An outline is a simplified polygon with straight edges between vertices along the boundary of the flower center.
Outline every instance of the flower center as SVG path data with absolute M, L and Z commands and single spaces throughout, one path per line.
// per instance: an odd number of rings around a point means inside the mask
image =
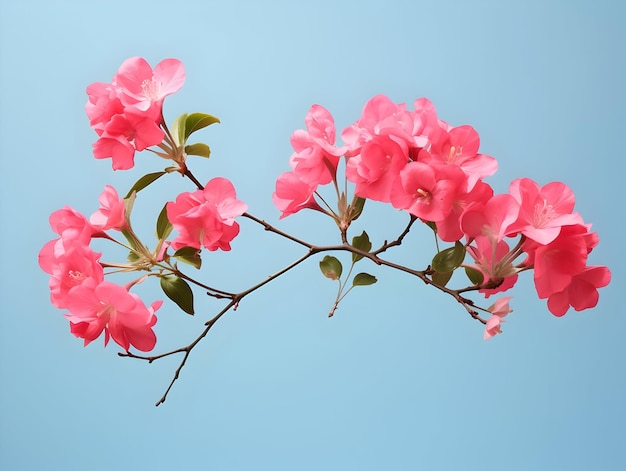
M 544 202 L 535 204 L 534 211 L 534 215 L 533 222 L 535 227 L 540 228 L 544 227 L 548 223 L 554 218 L 555 214 L 553 206 L 545 200 L 542 201 Z
M 83 282 L 86 277 L 83 273 L 77 270 L 69 270 L 68 273 L 69 278 L 73 284 L 79 284 Z
M 141 86 L 143 95 L 152 101 L 158 100 L 160 96 L 161 83 L 157 81 L 153 78 L 151 79 L 147 79 L 143 81 Z

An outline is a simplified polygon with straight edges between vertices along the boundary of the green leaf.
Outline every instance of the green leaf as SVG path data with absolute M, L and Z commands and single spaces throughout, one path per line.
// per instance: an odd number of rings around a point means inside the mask
M 336 257 L 326 255 L 320 263 L 320 268 L 324 276 L 333 280 L 337 280 L 340 279 L 342 272 L 342 264 Z
M 353 203 L 350 208 L 351 214 L 351 220 L 353 221 L 359 218 L 362 213 L 366 199 L 360 197 L 356 197 L 353 201 Z
M 193 293 L 186 281 L 174 275 L 168 275 L 160 277 L 160 285 L 165 294 L 185 312 L 191 315 L 194 315 L 193 300 Z
M 127 256 L 127 260 L 129 263 L 133 263 L 140 259 L 139 255 L 136 252 L 132 251 L 131 250 Z
M 196 112 L 198 113 L 192 113 L 186 116 L 185 123 L 184 140 L 182 140 L 181 144 L 184 144 L 192 133 L 198 130 L 208 126 L 216 123 L 220 123 L 220 120 L 216 117 L 208 114 L 202 113 Z
M 451 271 L 449 272 L 443 273 L 441 272 L 437 272 L 432 275 L 432 279 L 436 284 L 440 286 L 444 286 L 448 283 L 452 276 L 453 272 Z
M 134 204 L 136 197 L 136 192 L 132 191 L 131 194 L 124 198 L 125 213 L 125 217 L 126 223 L 129 228 L 131 227 L 131 215 Z
M 172 256 L 185 263 L 189 264 L 193 266 L 197 269 L 200 269 L 202 261 L 200 255 L 200 249 L 192 247 L 185 246 L 177 250 Z
M 352 246 L 356 248 L 365 252 L 370 252 L 372 245 L 367 234 L 364 230 L 361 235 L 353 237 Z M 363 258 L 363 255 L 352 253 L 352 259 L 353 263 L 357 262 Z
M 457 240 L 454 246 L 441 251 L 434 256 L 431 265 L 432 269 L 440 273 L 451 273 L 462 264 L 465 257 L 466 251 L 465 246 Z
M 484 275 L 478 270 L 474 268 L 470 267 L 465 267 L 465 272 L 468 278 L 473 285 L 477 286 L 482 284 L 484 280 Z
M 367 273 L 359 273 L 354 277 L 353 282 L 353 286 L 364 286 L 371 285 L 377 282 L 377 280 L 374 276 Z
M 156 235 L 159 240 L 165 240 L 169 235 L 172 231 L 173 227 L 169 220 L 167 216 L 167 202 L 162 209 L 158 217 L 156 227 Z
M 158 172 L 147 174 L 141 177 L 133 186 L 129 191 L 125 197 L 125 198 L 129 198 L 133 192 L 138 192 L 146 187 L 152 183 L 167 172 L 161 171 Z
M 183 114 L 177 117 L 172 124 L 171 128 L 173 132 L 173 136 L 176 144 L 179 146 L 185 142 L 185 122 L 188 115 L 187 113 L 183 113 Z
M 187 145 L 184 149 L 186 154 L 190 155 L 194 155 L 203 157 L 208 158 L 210 157 L 210 147 L 203 143 L 194 143 L 196 144 Z
M 139 249 L 138 248 L 136 244 L 135 238 L 131 235 L 129 231 L 125 229 L 122 229 L 121 232 L 131 247 L 135 250 Z

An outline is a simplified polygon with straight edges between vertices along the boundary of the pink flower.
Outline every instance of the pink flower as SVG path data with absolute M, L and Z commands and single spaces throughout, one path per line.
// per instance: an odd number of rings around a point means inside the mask
M 128 227 L 126 217 L 125 200 L 119 198 L 117 191 L 110 185 L 105 185 L 104 192 L 99 196 L 100 205 L 100 209 L 91 215 L 90 222 L 93 226 L 103 230 L 113 229 L 117 230 L 121 230 Z
M 334 122 L 331 114 L 323 107 L 319 105 L 313 105 L 309 110 L 305 118 L 307 130 L 296 130 L 291 137 L 291 143 L 295 151 L 290 158 L 290 164 L 298 178 L 312 185 L 329 184 L 335 177 L 339 158 L 344 152 L 344 148 L 338 148 L 334 146 L 336 134 Z
M 603 266 L 587 267 L 581 272 L 573 276 L 569 285 L 562 291 L 551 294 L 548 298 L 548 307 L 551 313 L 558 317 L 563 316 L 568 310 L 570 306 L 577 311 L 595 307 L 598 304 L 599 296 L 597 289 L 608 285 L 611 279 L 611 273 L 607 267 Z
M 70 322 L 71 331 L 76 337 L 83 338 L 85 346 L 105 332 L 105 346 L 111 338 L 128 352 L 131 345 L 141 351 L 151 351 L 154 347 L 157 340 L 152 328 L 157 321 L 155 313 L 161 306 L 162 301 L 155 301 L 148 309 L 137 295 L 129 292 L 123 287 L 107 281 L 101 281 L 100 283 L 86 282 L 72 290 L 67 297 L 67 308 L 70 312 L 65 316 Z
M 48 243 L 40 253 L 40 265 L 43 270 L 51 275 L 49 282 L 51 303 L 58 308 L 65 308 L 67 304 L 67 298 L 72 289 L 82 284 L 88 280 L 92 280 L 99 284 L 104 278 L 103 268 L 99 261 L 102 253 L 96 253 L 87 246 L 76 242 L 72 244 L 64 244 L 63 252 L 56 256 L 51 254 L 47 257 L 41 255 L 46 253 L 50 247 Z
M 50 225 L 53 231 L 65 240 L 78 240 L 84 244 L 88 244 L 92 237 L 99 231 L 91 225 L 84 215 L 68 206 L 65 207 L 52 213 L 49 218 Z
M 100 135 L 108 122 L 115 116 L 124 112 L 124 106 L 119 97 L 119 88 L 112 84 L 97 82 L 87 86 L 88 101 L 86 105 L 86 113 L 90 121 L 92 128 Z
M 276 191 L 272 194 L 272 199 L 275 205 L 282 213 L 280 220 L 303 209 L 307 208 L 322 211 L 322 209 L 315 200 L 314 196 L 315 186 L 301 180 L 292 172 L 285 172 L 279 176 L 276 182 Z
M 342 131 L 342 138 L 348 147 L 347 156 L 355 156 L 361 152 L 361 147 L 376 136 L 388 136 L 407 151 L 409 147 L 414 147 L 413 135 L 415 126 L 414 114 L 406 110 L 406 104 L 395 104 L 386 95 L 376 95 L 365 104 L 360 119 Z
M 492 157 L 478 153 L 480 141 L 478 133 L 471 126 L 463 125 L 451 129 L 445 134 L 445 138 L 431 147 L 428 152 L 424 152 L 420 153 L 419 160 L 423 161 L 432 165 L 455 165 L 461 168 L 468 176 L 468 189 L 472 189 L 475 184 L 478 180 L 495 173 L 497 169 L 497 161 Z
M 475 260 L 476 265 L 472 266 L 483 274 L 484 279 L 482 284 L 488 286 L 478 291 L 488 297 L 496 293 L 505 291 L 513 287 L 517 281 L 518 277 L 518 271 L 513 265 L 512 255 L 508 244 L 504 240 L 497 242 L 485 236 L 476 236 L 472 245 L 467 246 L 467 251 L 471 257 Z
M 437 233 L 440 239 L 447 242 L 453 242 L 459 240 L 465 236 L 461 228 L 461 218 L 465 210 L 473 204 L 486 204 L 493 195 L 493 190 L 490 185 L 482 181 L 477 181 L 469 193 L 467 190 L 467 183 L 461 185 L 461 181 L 467 180 L 467 176 L 459 167 L 453 166 L 448 166 L 444 168 L 448 173 L 459 173 L 463 175 L 452 179 L 460 182 L 454 189 L 454 193 L 452 209 L 448 215 L 443 220 L 436 221 Z
M 494 196 L 485 203 L 481 203 L 470 205 L 461 217 L 461 227 L 464 233 L 471 238 L 483 235 L 488 237 L 495 242 L 501 241 L 507 235 L 511 234 L 510 226 L 517 220 L 519 209 L 519 205 L 515 199 L 510 195 L 506 194 L 501 194 Z
M 103 127 L 98 140 L 93 144 L 94 156 L 99 159 L 112 157 L 113 170 L 125 170 L 134 167 L 134 154 L 136 150 L 141 151 L 151 146 L 161 143 L 165 135 L 154 120 L 148 117 L 132 113 L 114 115 L 109 122 Z
M 383 202 L 389 202 L 392 188 L 401 171 L 408 164 L 408 156 L 405 150 L 388 136 L 374 136 L 372 139 L 363 144 L 360 154 L 348 159 L 346 170 L 347 179 L 356 184 L 355 193 L 361 197 Z
M 165 97 L 178 91 L 183 85 L 185 78 L 185 72 L 182 63 L 176 59 L 166 59 L 158 63 L 153 70 L 145 59 L 138 57 L 133 57 L 128 59 L 120 66 L 114 80 L 121 89 L 120 99 L 126 107 L 132 107 L 140 111 L 145 112 L 151 109 L 158 111 L 157 115 L 161 115 L 161 107 Z
M 390 201 L 395 208 L 404 209 L 410 213 L 426 221 L 436 221 L 444 219 L 451 211 L 456 186 L 459 182 L 449 179 L 450 175 L 439 172 L 430 166 L 420 162 L 410 162 L 403 168 L 390 193 Z
M 526 244 L 524 248 L 531 251 L 528 263 L 534 262 L 534 281 L 539 298 L 544 299 L 564 290 L 570 285 L 574 276 L 582 272 L 585 268 L 588 254 L 597 242 L 597 235 L 588 232 L 588 227 L 583 225 L 574 226 L 564 226 L 556 239 L 546 245 L 538 245 L 533 249 L 530 243 Z
M 223 250 L 230 250 L 230 242 L 239 234 L 239 225 L 235 221 L 235 217 L 243 214 L 247 209 L 247 205 L 236 199 L 236 192 L 231 182 L 224 178 L 215 178 L 208 182 L 204 189 L 193 192 L 180 193 L 174 202 L 169 202 L 166 209 L 168 218 L 179 234 L 172 242 L 172 248 L 176 250 L 184 246 L 194 247 L 198 249 L 202 246 L 213 252 L 219 248 Z
M 575 198 L 571 188 L 560 182 L 549 183 L 542 187 L 530 179 L 526 178 L 521 178 L 513 181 L 510 185 L 509 192 L 520 204 L 519 218 L 514 227 L 519 232 L 543 245 L 550 243 L 557 237 L 563 225 L 572 225 L 583 224 L 583 220 L 578 213 L 572 214 L 575 202 Z
M 501 333 L 501 325 L 504 321 L 504 317 L 512 311 L 509 306 L 509 302 L 512 298 L 510 295 L 497 299 L 494 304 L 487 309 L 493 314 L 487 321 L 483 339 L 486 340 L 500 333 Z

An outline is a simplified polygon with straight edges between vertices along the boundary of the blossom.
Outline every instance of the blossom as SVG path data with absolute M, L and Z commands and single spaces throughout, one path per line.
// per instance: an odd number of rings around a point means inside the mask
M 62 252 L 55 255 L 50 252 L 50 243 L 45 245 L 40 253 L 39 262 L 42 269 L 51 275 L 49 282 L 51 303 L 58 308 L 65 308 L 67 304 L 67 298 L 72 289 L 83 284 L 88 280 L 92 280 L 97 283 L 103 281 L 104 277 L 103 267 L 99 262 L 102 253 L 96 253 L 88 246 L 75 241 L 72 243 L 63 245 Z
M 349 158 L 346 167 L 346 176 L 348 180 L 356 184 L 355 194 L 361 197 L 383 202 L 389 202 L 392 188 L 401 170 L 408 164 L 408 157 L 405 150 L 395 141 L 388 136 L 377 136 L 363 144 L 359 155 Z
M 501 325 L 504 321 L 504 317 L 512 311 L 509 306 L 509 302 L 512 298 L 510 295 L 497 299 L 494 304 L 490 306 L 487 310 L 492 313 L 492 316 L 487 320 L 484 335 L 484 341 L 502 332 L 501 329 Z
M 390 193 L 390 201 L 395 208 L 404 209 L 410 213 L 426 221 L 436 221 L 444 218 L 451 212 L 454 195 L 454 189 L 458 182 L 449 178 L 451 176 L 440 172 L 430 166 L 420 162 L 410 162 L 401 171 Z
M 501 240 L 507 235 L 512 233 L 510 227 L 517 219 L 519 211 L 519 205 L 515 199 L 510 195 L 506 194 L 500 194 L 492 196 L 485 204 L 481 203 L 470 205 L 463 214 L 461 218 L 461 227 L 464 233 L 469 237 L 476 237 L 480 235 L 484 235 L 496 242 Z
M 577 311 L 595 307 L 598 304 L 599 296 L 597 289 L 608 285 L 611 279 L 611 273 L 607 267 L 603 266 L 592 266 L 586 268 L 581 272 L 573 276 L 569 285 L 562 291 L 551 294 L 548 298 L 548 308 L 552 314 L 558 317 L 563 316 L 571 306 Z
M 376 136 L 388 136 L 408 152 L 408 148 L 415 146 L 413 137 L 415 125 L 414 113 L 406 110 L 406 104 L 395 104 L 385 95 L 380 94 L 373 97 L 365 104 L 360 118 L 354 123 L 343 130 L 341 135 L 348 148 L 346 155 L 355 156 L 361 152 L 361 147 Z
M 492 157 L 478 153 L 479 146 L 480 142 L 479 135 L 473 127 L 466 125 L 455 127 L 444 133 L 441 139 L 427 151 L 420 152 L 418 160 L 434 165 L 454 165 L 459 167 L 468 175 L 468 188 L 470 191 L 478 180 L 495 173 L 497 169 L 497 161 Z
M 564 226 L 556 239 L 546 245 L 542 245 L 527 243 L 524 248 L 531 251 L 527 264 L 534 263 L 534 282 L 539 298 L 544 299 L 564 290 L 570 285 L 574 276 L 585 270 L 588 254 L 598 241 L 595 233 L 590 233 L 587 226 L 581 225 L 572 226 Z
M 285 172 L 279 176 L 276 182 L 276 191 L 272 194 L 272 199 L 275 205 L 282 213 L 280 220 L 303 209 L 307 208 L 322 211 L 322 209 L 315 200 L 314 193 L 316 186 L 310 184 L 298 178 L 294 172 Z
M 113 229 L 120 230 L 126 228 L 128 225 L 126 218 L 125 199 L 120 199 L 116 190 L 110 185 L 105 185 L 104 191 L 99 198 L 100 206 L 99 210 L 92 214 L 90 218 L 90 222 L 93 226 L 103 230 Z
M 100 336 L 104 330 L 106 346 L 110 337 L 123 348 L 128 351 L 131 345 L 141 351 L 151 351 L 154 347 L 157 340 L 152 328 L 157 321 L 155 313 L 162 305 L 162 301 L 156 301 L 148 308 L 136 294 L 129 292 L 123 287 L 108 281 L 101 281 L 100 283 L 88 282 L 82 284 L 71 291 L 67 297 L 67 308 L 69 313 L 64 316 L 70 321 L 70 330 L 76 337 L 83 338 L 85 346 Z
M 305 118 L 306 130 L 296 130 L 291 137 L 291 144 L 295 151 L 290 158 L 289 162 L 298 178 L 312 185 L 329 184 L 335 177 L 336 171 L 340 156 L 344 154 L 344 148 L 338 148 L 334 146 L 336 135 L 334 121 L 331 114 L 323 107 L 319 105 L 313 105 L 309 110 Z
M 183 85 L 185 78 L 185 72 L 182 63 L 176 59 L 166 59 L 158 63 L 153 70 L 145 59 L 138 57 L 133 57 L 126 60 L 117 71 L 114 81 L 120 88 L 120 98 L 125 107 L 131 107 L 143 112 L 155 110 L 160 117 L 162 104 L 165 97 L 178 91 Z
M 467 253 L 475 260 L 476 264 L 470 267 L 475 269 L 481 272 L 483 276 L 483 287 L 478 291 L 488 297 L 493 294 L 507 290 L 513 287 L 517 281 L 518 277 L 518 270 L 513 265 L 514 254 L 511 253 L 509 246 L 505 240 L 497 242 L 485 236 L 475 236 L 473 243 L 476 245 L 467 245 Z
M 172 242 L 171 247 L 176 250 L 184 246 L 194 247 L 198 249 L 202 246 L 212 251 L 219 249 L 230 250 L 230 242 L 239 234 L 239 226 L 234 218 L 243 214 L 247 209 L 247 205 L 243 202 L 236 199 L 236 193 L 234 187 L 230 181 L 224 178 L 218 177 L 209 181 L 203 190 L 182 193 L 177 197 L 175 202 L 170 202 L 166 204 L 167 217 L 179 234 Z
M 509 192 L 520 204 L 519 218 L 514 227 L 518 231 L 541 244 L 545 245 L 553 241 L 559 234 L 562 226 L 569 225 L 584 224 L 581 216 L 577 213 L 572 214 L 575 202 L 574 194 L 568 186 L 560 182 L 549 183 L 542 187 L 535 182 L 528 178 L 521 178 L 513 181 L 510 185 Z

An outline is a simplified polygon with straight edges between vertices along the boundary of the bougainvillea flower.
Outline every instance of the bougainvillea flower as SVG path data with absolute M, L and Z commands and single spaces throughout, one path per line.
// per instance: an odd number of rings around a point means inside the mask
M 155 313 L 162 305 L 162 301 L 156 301 L 148 308 L 136 294 L 128 292 L 124 287 L 107 281 L 103 281 L 97 284 L 93 282 L 85 282 L 71 291 L 67 298 L 67 308 L 70 312 L 65 316 L 70 322 L 71 331 L 76 337 L 83 338 L 85 346 L 100 336 L 104 330 L 105 336 L 105 346 L 111 338 L 128 352 L 131 346 L 141 351 L 150 351 L 155 347 L 156 337 L 152 328 L 157 321 Z
M 611 279 L 611 273 L 607 267 L 603 266 L 587 267 L 581 272 L 573 276 L 569 285 L 563 291 L 551 294 L 548 298 L 548 308 L 552 314 L 558 317 L 563 316 L 568 310 L 570 306 L 579 311 L 595 307 L 598 304 L 599 296 L 597 289 L 608 285 Z
M 301 180 L 292 172 L 285 172 L 279 176 L 276 182 L 276 191 L 272 194 L 272 199 L 275 205 L 282 213 L 280 220 L 303 209 L 307 208 L 320 211 L 323 211 L 316 201 L 314 197 L 315 186 Z
M 49 218 L 50 225 L 53 231 L 65 240 L 77 240 L 87 245 L 94 234 L 99 231 L 91 225 L 87 219 L 83 214 L 68 206 L 65 207 L 52 213 Z
M 247 205 L 243 202 L 236 199 L 235 188 L 229 180 L 220 177 L 210 180 L 203 190 L 198 190 L 192 193 L 187 192 L 179 194 L 175 202 L 168 202 L 166 208 L 168 219 L 179 234 L 172 242 L 172 248 L 176 250 L 184 246 L 194 247 L 198 249 L 202 246 L 211 251 L 219 249 L 230 250 L 230 242 L 239 234 L 239 225 L 235 221 L 235 217 L 243 214 L 247 209 Z
M 557 237 L 563 225 L 571 225 L 584 224 L 581 216 L 577 213 L 573 213 L 575 202 L 574 194 L 568 186 L 560 182 L 549 183 L 542 187 L 529 178 L 521 178 L 513 181 L 510 185 L 509 192 L 520 204 L 519 218 L 514 227 L 519 232 L 543 245 L 550 243 Z
M 178 59 L 166 59 L 158 63 L 153 70 L 145 59 L 138 57 L 133 57 L 126 60 L 119 68 L 114 80 L 121 89 L 120 99 L 126 107 L 132 107 L 140 111 L 145 112 L 152 108 L 157 109 L 160 116 L 162 102 L 165 97 L 178 91 L 184 83 L 185 75 L 183 64 Z
M 86 113 L 90 121 L 91 127 L 100 135 L 108 122 L 115 116 L 124 112 L 124 106 L 119 97 L 119 88 L 112 84 L 97 82 L 87 86 L 88 101 L 86 105 Z
M 117 230 L 121 230 L 127 227 L 128 223 L 126 219 L 125 199 L 120 199 L 116 190 L 110 185 L 105 185 L 104 191 L 99 198 L 100 206 L 99 210 L 92 214 L 90 218 L 90 222 L 93 226 L 103 230 L 113 229 Z

